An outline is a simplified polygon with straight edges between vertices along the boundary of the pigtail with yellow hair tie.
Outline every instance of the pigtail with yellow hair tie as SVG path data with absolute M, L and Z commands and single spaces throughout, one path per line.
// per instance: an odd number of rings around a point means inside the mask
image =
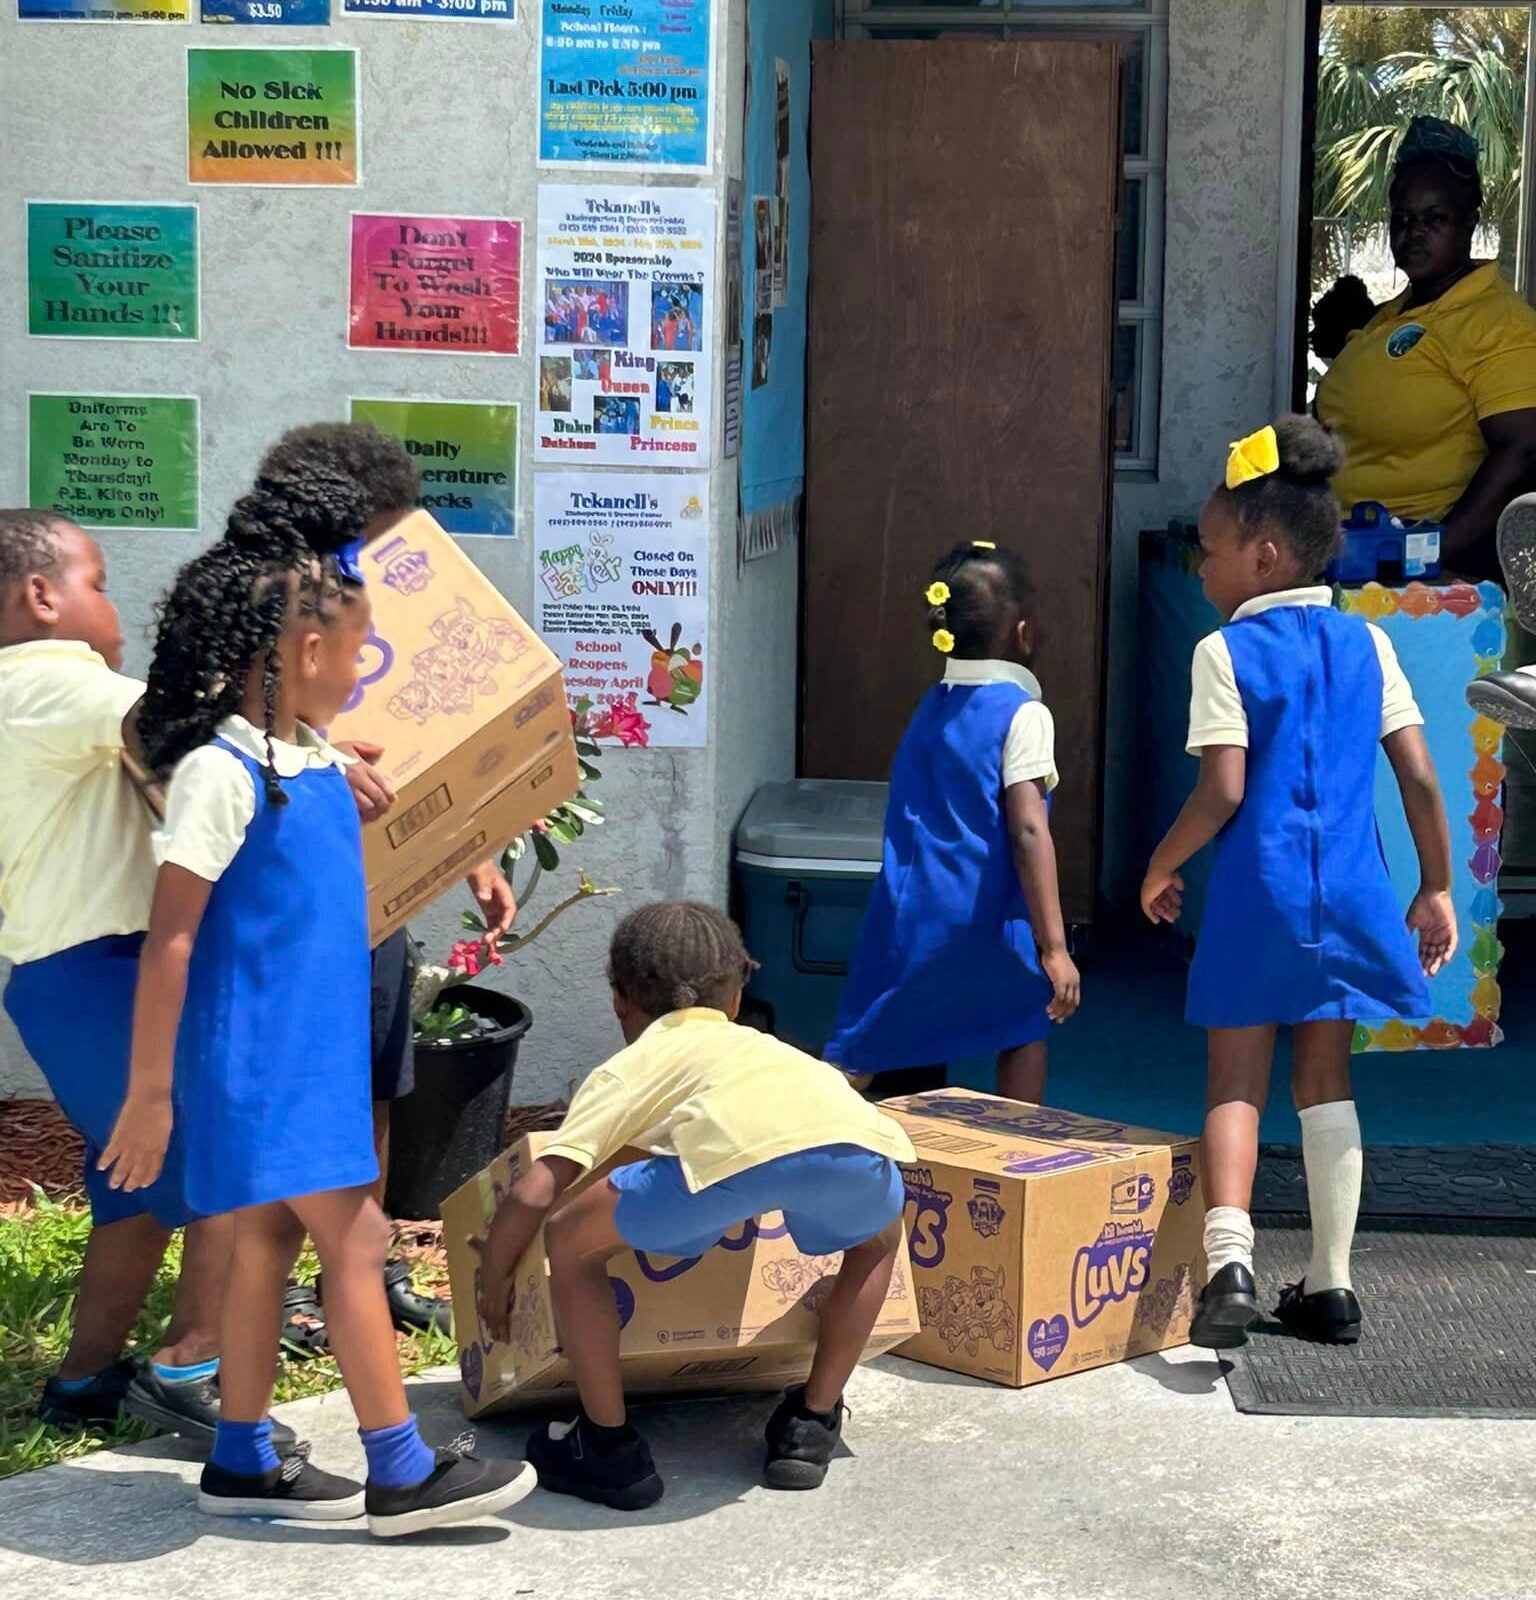
M 1273 474 L 1279 470 L 1280 460 L 1277 434 L 1273 425 L 1267 425 L 1246 438 L 1231 444 L 1224 482 L 1228 490 L 1234 490 L 1245 484 Z

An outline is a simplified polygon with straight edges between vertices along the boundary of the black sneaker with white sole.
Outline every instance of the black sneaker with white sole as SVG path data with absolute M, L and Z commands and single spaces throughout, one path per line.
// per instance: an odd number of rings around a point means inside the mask
M 150 1361 L 141 1362 L 128 1385 L 122 1408 L 130 1415 L 165 1432 L 173 1434 L 211 1451 L 219 1415 L 219 1391 L 216 1375 L 173 1381 L 161 1378 Z M 291 1428 L 273 1418 L 271 1425 L 271 1442 L 280 1455 L 293 1448 L 297 1440 Z
M 451 1447 L 437 1449 L 434 1469 L 424 1481 L 405 1487 L 383 1487 L 370 1480 L 366 1487 L 366 1511 L 370 1533 L 379 1538 L 398 1538 L 490 1515 L 516 1504 L 537 1486 L 536 1474 L 528 1462 L 497 1459 L 481 1460 L 473 1454 L 473 1434 L 458 1438 Z
M 806 1410 L 804 1404 L 804 1386 L 789 1388 L 766 1427 L 767 1451 L 764 1476 L 768 1487 L 784 1490 L 811 1490 L 821 1486 L 842 1436 L 842 1426 L 846 1408 L 840 1400 L 829 1421 Z
M 1504 726 L 1520 730 L 1536 730 L 1536 668 L 1525 667 L 1502 672 L 1488 674 L 1473 681 L 1466 689 L 1466 699 L 1472 709 L 1491 720 Z
M 198 1509 L 206 1514 L 221 1517 L 258 1517 L 313 1521 L 345 1521 L 362 1516 L 366 1503 L 363 1486 L 352 1480 L 321 1471 L 310 1464 L 308 1443 L 295 1445 L 276 1467 L 261 1475 L 232 1474 L 210 1462 L 204 1467 L 199 1486 Z
M 537 1472 L 540 1486 L 552 1492 L 572 1496 L 617 1510 L 632 1511 L 648 1508 L 661 1500 L 665 1488 L 645 1439 L 631 1427 L 622 1439 L 611 1444 L 600 1443 L 584 1414 L 571 1423 L 553 1423 L 531 1435 L 527 1447 L 528 1460 Z

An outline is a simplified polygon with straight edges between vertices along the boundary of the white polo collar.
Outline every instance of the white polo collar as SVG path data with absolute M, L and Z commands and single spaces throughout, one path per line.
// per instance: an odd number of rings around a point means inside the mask
M 320 735 L 303 723 L 298 723 L 296 741 L 290 742 L 274 737 L 272 741 L 272 764 L 279 777 L 291 779 L 307 769 L 320 769 L 331 766 L 343 769 L 351 763 L 352 758 L 330 746 Z M 217 731 L 218 737 L 252 759 L 264 764 L 268 760 L 266 734 L 239 714 L 224 719 Z
M 1259 615 L 1271 609 L 1287 607 L 1316 607 L 1333 608 L 1334 596 L 1331 586 L 1315 585 L 1273 592 L 1255 597 L 1239 606 L 1232 615 L 1231 621 L 1235 622 Z
M 961 660 L 949 659 L 946 664 L 944 679 L 945 684 L 971 686 L 990 683 L 1007 682 L 1016 684 L 1037 700 L 1043 698 L 1039 681 L 1029 669 L 1016 663 L 996 660 Z

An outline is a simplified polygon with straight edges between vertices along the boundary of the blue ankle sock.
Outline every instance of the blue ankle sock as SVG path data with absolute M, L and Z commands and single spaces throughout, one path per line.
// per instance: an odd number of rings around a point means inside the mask
M 235 1422 L 220 1418 L 217 1424 L 210 1460 L 213 1465 L 238 1476 L 259 1476 L 280 1465 L 280 1459 L 271 1442 L 271 1420 L 265 1419 L 256 1423 Z
M 219 1360 L 216 1358 L 205 1362 L 182 1366 L 167 1365 L 157 1361 L 152 1363 L 154 1373 L 162 1382 L 171 1383 L 192 1381 L 215 1375 L 219 1369 Z
M 369 1481 L 379 1487 L 401 1488 L 420 1483 L 431 1474 L 435 1465 L 435 1455 L 420 1438 L 416 1420 L 413 1414 L 401 1424 L 379 1430 L 359 1430 L 367 1458 Z
M 103 1374 L 96 1374 L 83 1378 L 67 1380 L 56 1377 L 52 1380 L 54 1389 L 67 1394 L 80 1392 L 88 1388 L 98 1380 Z

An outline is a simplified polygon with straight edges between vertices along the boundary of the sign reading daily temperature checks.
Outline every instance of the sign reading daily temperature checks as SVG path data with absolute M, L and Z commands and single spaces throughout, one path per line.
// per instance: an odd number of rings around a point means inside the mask
M 359 182 L 359 161 L 356 51 L 351 49 L 230 49 L 193 47 L 187 53 L 188 179 L 195 184 L 350 186 Z
M 690 171 L 710 166 L 711 0 L 543 0 L 541 75 L 540 161 L 545 164 L 594 164 L 660 171 Z

